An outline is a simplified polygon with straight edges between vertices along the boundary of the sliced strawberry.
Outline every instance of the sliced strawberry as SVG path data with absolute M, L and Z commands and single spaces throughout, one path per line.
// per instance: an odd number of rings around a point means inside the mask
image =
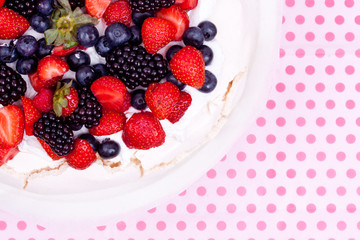
M 190 106 L 192 102 L 192 98 L 190 94 L 186 92 L 182 91 L 181 90 L 179 100 L 175 106 L 172 110 L 170 114 L 167 118 L 173 124 L 179 121 L 184 115 L 187 110 Z
M 58 156 L 57 154 L 53 152 L 49 145 L 45 143 L 46 142 L 38 138 L 37 139 L 40 143 L 43 148 L 50 157 L 54 160 L 58 160 L 62 158 L 63 157 Z
M 183 9 L 178 6 L 174 5 L 173 5 L 169 8 L 164 8 L 155 14 L 157 15 L 155 16 L 168 20 L 173 23 L 177 30 L 177 31 L 174 38 L 175 41 L 179 41 L 181 40 L 184 33 L 189 27 L 189 18 L 187 14 Z
M 104 14 L 103 18 L 108 26 L 109 25 L 113 23 L 118 22 L 125 24 L 129 28 L 132 21 L 131 10 L 129 3 L 125 0 L 118 0 L 120 1 L 113 2 L 109 5 Z
M 85 0 L 85 6 L 87 10 L 88 14 L 99 19 L 102 18 L 102 17 L 106 10 L 109 5 L 110 5 L 111 1 L 112 0 Z
M 125 86 L 123 82 L 117 78 L 115 77 L 109 76 L 105 76 L 100 78 L 93 82 L 91 86 L 91 90 L 97 99 L 104 108 L 121 112 L 123 103 L 124 103 L 125 97 L 127 91 Z
M 52 90 L 44 88 L 42 88 L 39 92 L 33 99 L 32 101 L 34 106 L 41 112 L 43 112 L 43 113 L 51 111 L 53 108 L 53 98 L 54 94 Z
M 22 111 L 18 106 L 14 105 L 9 105 L 0 109 L 0 148 L 11 148 L 16 146 L 22 141 L 24 133 L 24 126 L 25 124 L 24 115 Z
M 14 158 L 19 151 L 18 146 L 11 148 L 1 148 L 0 146 L 0 166 L 1 166 Z
M 55 56 L 47 56 L 42 59 L 39 62 L 37 70 L 40 82 L 39 85 L 45 88 L 50 88 L 56 85 L 56 84 L 69 69 L 69 67 L 65 60 L 59 57 Z
M 1 6 L 0 11 L 0 39 L 14 39 L 19 37 L 23 35 L 30 25 L 27 19 L 22 16 L 16 12 L 10 9 Z
M 145 20 L 142 27 L 141 33 L 145 49 L 151 54 L 154 54 L 164 47 L 170 42 L 174 40 L 175 34 L 177 30 L 172 22 L 161 18 L 151 17 Z
M 77 138 L 79 139 L 76 139 L 74 145 L 74 149 L 71 153 L 67 155 L 66 159 L 69 166 L 75 169 L 82 170 L 88 168 L 91 164 L 95 162 L 96 158 L 96 155 L 90 144 L 85 140 L 81 139 Z
M 63 45 L 59 46 L 57 46 L 52 49 L 51 54 L 51 55 L 55 56 L 62 57 L 66 56 L 73 52 L 77 50 L 78 46 L 77 45 L 73 47 L 66 49 L 63 48 Z
M 43 87 L 39 79 L 38 73 L 36 72 L 28 75 L 30 82 L 32 86 L 36 92 L 39 92 Z
M 124 127 L 126 120 L 125 114 L 121 112 L 117 112 L 113 110 L 107 110 L 105 109 L 101 118 L 100 117 L 100 121 L 99 125 L 89 129 L 89 133 L 95 136 L 104 136 L 113 134 L 122 131 Z
M 131 96 L 129 92 L 127 91 L 125 95 L 125 97 L 124 102 L 119 110 L 121 111 L 119 112 L 124 112 L 128 110 L 130 108 L 131 104 Z
M 21 99 L 23 106 L 24 113 L 25 117 L 25 131 L 28 136 L 32 136 L 33 134 L 33 125 L 42 115 L 36 108 L 33 104 L 32 100 L 26 97 L 23 97 L 22 95 Z
M 198 0 L 176 0 L 175 4 L 179 6 L 184 10 L 191 10 L 195 8 L 198 4 Z

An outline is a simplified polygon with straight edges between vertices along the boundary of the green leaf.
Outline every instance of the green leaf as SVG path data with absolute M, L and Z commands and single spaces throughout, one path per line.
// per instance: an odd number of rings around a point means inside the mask
M 62 98 L 59 100 L 59 104 L 64 108 L 66 108 L 68 105 L 68 100 L 66 98 Z
M 56 115 L 59 117 L 62 115 L 62 106 L 59 104 L 58 103 L 54 103 L 53 105 L 53 109 Z
M 73 41 L 66 41 L 63 46 L 63 49 L 68 49 L 78 45 L 78 43 Z
M 71 11 L 71 6 L 68 0 L 57 0 L 58 3 L 65 9 Z
M 54 44 L 56 46 L 60 46 L 64 44 L 64 34 L 63 34 L 59 32 L 58 36 L 55 41 Z
M 53 44 L 56 40 L 57 38 L 58 40 L 59 32 L 59 31 L 55 29 L 49 29 L 47 30 L 46 30 L 44 34 L 45 36 L 46 44 L 48 45 Z

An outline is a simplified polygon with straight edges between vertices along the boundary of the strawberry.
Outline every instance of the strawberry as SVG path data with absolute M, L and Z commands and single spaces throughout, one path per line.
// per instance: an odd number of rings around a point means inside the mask
M 91 90 L 96 98 L 105 109 L 109 109 L 117 111 L 121 111 L 122 106 L 124 102 L 126 93 L 127 91 L 125 86 L 123 82 L 117 78 L 116 77 L 108 76 L 103 76 L 92 83 L 91 88 Z
M 165 82 L 163 83 L 154 83 L 150 84 L 145 93 L 145 100 L 149 108 L 156 117 L 161 120 L 165 119 L 171 112 L 177 103 L 179 99 L 179 90 L 177 86 L 170 82 Z
M 111 1 L 112 0 L 85 0 L 85 6 L 87 10 L 88 14 L 99 19 L 102 18 L 103 15 L 109 5 L 110 5 Z
M 182 9 L 187 10 L 191 10 L 195 8 L 198 4 L 198 0 L 176 0 L 175 3 L 177 5 L 181 7 Z
M 124 112 L 123 113 L 129 109 L 131 105 L 131 96 L 129 92 L 127 91 L 125 95 L 125 98 L 123 104 L 121 105 L 120 112 Z
M 0 7 L 2 7 L 4 5 L 5 1 L 6 0 L 0 0 Z
M 1 166 L 14 158 L 19 151 L 19 150 L 17 146 L 12 148 L 0 148 L 0 166 Z
M 77 50 L 78 46 L 79 45 L 74 46 L 70 48 L 65 49 L 64 50 L 63 45 L 59 45 L 61 46 L 56 46 L 52 49 L 51 54 L 51 55 L 55 56 L 62 57 L 66 56 L 73 52 Z
M 139 113 L 134 113 L 130 119 L 126 122 L 124 130 L 122 137 L 127 147 L 133 149 L 140 149 L 145 150 L 156 147 L 161 146 L 165 141 L 166 134 L 163 129 L 159 120 L 155 117 L 153 113 L 149 112 L 141 112 Z
M 53 108 L 55 113 L 58 117 L 62 116 L 66 117 L 71 115 L 74 112 L 78 105 L 79 101 L 79 99 L 77 91 L 74 87 L 70 86 L 72 85 L 72 81 L 68 82 L 70 83 L 64 84 L 62 87 L 60 82 L 57 83 L 57 89 L 54 94 L 53 101 Z
M 44 88 L 42 88 L 39 92 L 33 99 L 32 101 L 34 106 L 41 112 L 43 112 L 43 113 L 51 111 L 53 108 L 53 98 L 54 94 L 52 90 Z
M 5 148 L 11 148 L 16 146 L 22 141 L 24 133 L 24 126 L 25 124 L 24 115 L 22 111 L 18 106 L 14 105 L 9 105 L 0 109 L 0 149 Z
M 204 85 L 205 81 L 205 64 L 203 56 L 201 52 L 192 46 L 186 46 L 177 52 L 171 60 L 170 63 L 170 67 L 171 71 L 176 78 L 177 79 L 182 82 L 197 89 L 199 89 Z
M 173 124 L 177 122 L 182 118 L 192 102 L 192 98 L 190 94 L 186 92 L 182 91 L 181 90 L 179 100 L 175 106 L 172 110 L 170 114 L 167 118 Z
M 0 39 L 13 39 L 22 36 L 29 27 L 30 26 L 28 20 L 14 11 L 10 9 L 1 6 L 0 11 Z
M 129 28 L 132 21 L 131 10 L 129 3 L 125 0 L 118 0 L 120 1 L 113 2 L 109 5 L 104 14 L 103 18 L 108 26 L 109 25 L 113 23 L 118 22 L 125 24 Z
M 40 83 L 39 77 L 37 72 L 33 73 L 28 75 L 28 76 L 31 84 L 35 91 L 38 92 L 42 89 L 43 86 Z
M 169 21 L 161 18 L 151 17 L 145 20 L 143 24 L 141 32 L 145 49 L 151 54 L 154 54 L 164 47 L 170 42 L 174 40 L 175 34 L 177 30 L 174 25 Z
M 56 84 L 69 69 L 69 67 L 65 60 L 59 57 L 55 56 L 46 56 L 39 61 L 37 71 L 39 79 L 39 86 L 46 88 L 50 88 L 55 86 Z
M 57 154 L 53 152 L 49 145 L 45 143 L 46 142 L 38 138 L 37 139 L 40 143 L 43 148 L 49 156 L 50 157 L 54 160 L 58 160 L 62 158 L 63 157 L 58 156 Z
M 74 150 L 69 154 L 66 157 L 68 165 L 74 169 L 83 170 L 87 168 L 93 163 L 96 161 L 96 155 L 90 144 L 85 140 L 79 138 L 75 140 L 74 145 Z
M 117 112 L 113 110 L 104 110 L 103 113 L 102 118 L 101 116 L 99 125 L 89 129 L 89 133 L 96 136 L 104 136 L 113 134 L 122 131 L 124 127 L 126 120 L 125 114 L 121 112 Z
M 25 118 L 25 129 L 26 135 L 31 136 L 33 135 L 33 125 L 42 115 L 36 108 L 33 104 L 32 100 L 26 97 L 23 97 L 22 95 L 21 99 L 23 107 Z
M 155 16 L 168 20 L 173 23 L 177 30 L 177 31 L 174 38 L 175 41 L 179 41 L 181 40 L 184 33 L 189 27 L 189 18 L 186 12 L 186 11 L 175 5 L 173 5 L 169 8 L 164 8 L 157 12 Z

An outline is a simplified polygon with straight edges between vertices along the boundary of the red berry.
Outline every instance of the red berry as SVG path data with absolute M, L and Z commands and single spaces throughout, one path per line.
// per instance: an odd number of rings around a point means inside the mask
M 89 167 L 93 163 L 96 161 L 96 155 L 90 144 L 85 140 L 79 138 L 75 140 L 74 146 L 74 150 L 69 154 L 66 157 L 68 165 L 74 169 L 83 170 Z
M 125 112 L 130 108 L 131 104 L 131 96 L 129 92 L 127 91 L 125 95 L 125 98 L 123 103 L 120 109 L 120 112 Z
M 23 35 L 30 25 L 27 19 L 10 9 L 1 6 L 0 11 L 0 39 L 14 39 L 19 37 Z
M 169 8 L 164 8 L 157 12 L 155 16 L 168 20 L 173 23 L 177 30 L 174 39 L 175 41 L 179 41 L 181 40 L 184 33 L 189 27 L 189 18 L 187 14 L 184 10 L 179 7 L 175 5 L 173 5 Z
M 73 52 L 77 50 L 78 46 L 77 44 L 76 46 L 66 49 L 63 48 L 63 45 L 59 45 L 61 46 L 57 46 L 52 49 L 51 54 L 51 55 L 55 56 L 62 57 L 66 56 Z
M 128 148 L 135 149 L 140 149 L 145 150 L 156 147 L 161 146 L 165 141 L 166 134 L 163 129 L 159 120 L 150 112 L 143 112 L 139 113 L 134 113 L 130 119 L 126 122 L 123 134 L 123 138 L 124 142 Z
M 62 158 L 63 157 L 58 156 L 57 154 L 53 152 L 49 145 L 45 143 L 46 142 L 38 138 L 37 139 L 40 143 L 43 148 L 49 156 L 50 157 L 54 160 L 58 160 Z
M 99 19 L 102 18 L 103 15 L 109 5 L 110 5 L 111 1 L 112 0 L 85 0 L 85 6 L 87 10 L 88 14 Z
M 1 166 L 14 158 L 19 151 L 18 147 L 16 146 L 17 147 L 8 148 L 4 148 L 0 147 L 0 166 Z
M 132 21 L 131 13 L 131 9 L 129 3 L 125 0 L 118 0 L 120 1 L 113 2 L 109 5 L 104 14 L 103 17 L 107 25 L 111 25 L 112 23 L 119 22 L 125 24 L 129 28 Z
M 25 122 L 24 115 L 22 111 L 18 106 L 14 105 L 8 105 L 8 106 L 0 108 L 0 148 L 10 148 L 15 147 L 22 141 L 24 133 L 24 128 Z
M 55 113 L 58 117 L 62 116 L 66 117 L 71 115 L 74 112 L 78 105 L 79 101 L 79 99 L 77 91 L 74 87 L 71 87 L 72 82 L 65 84 L 61 87 L 60 83 L 58 83 L 58 87 L 54 94 L 53 103 L 53 108 Z
M 167 118 L 173 124 L 179 121 L 184 115 L 187 110 L 190 106 L 192 102 L 192 98 L 190 94 L 186 92 L 182 91 L 180 94 L 179 100 L 175 106 L 172 110 L 170 114 Z
M 198 4 L 198 0 L 176 0 L 175 3 L 177 5 L 181 7 L 182 9 L 187 10 L 191 10 L 195 8 Z
M 34 106 L 41 112 L 43 112 L 43 113 L 51 111 L 53 108 L 53 96 L 54 94 L 52 90 L 44 88 L 42 88 L 39 92 L 33 99 L 32 101 Z
M 103 113 L 102 118 L 101 116 L 99 125 L 89 129 L 89 133 L 96 136 L 104 136 L 113 134 L 122 131 L 124 127 L 126 120 L 125 114 L 121 112 L 117 112 L 113 110 L 104 110 Z
M 41 118 L 42 114 L 36 108 L 33 104 L 32 100 L 26 97 L 23 97 L 22 95 L 21 99 L 23 107 L 25 119 L 25 131 L 28 136 L 32 136 L 33 134 L 33 124 Z
M 65 60 L 59 57 L 55 56 L 47 56 L 45 57 L 39 61 L 37 70 L 38 76 L 38 81 L 39 81 L 37 85 L 41 88 L 43 87 L 46 88 L 50 88 L 55 86 L 56 84 L 69 69 L 69 67 Z

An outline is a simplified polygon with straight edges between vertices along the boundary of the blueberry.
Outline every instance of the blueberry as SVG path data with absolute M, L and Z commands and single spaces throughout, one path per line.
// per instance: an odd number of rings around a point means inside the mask
M 131 106 L 138 110 L 142 110 L 146 109 L 147 105 L 145 101 L 145 90 L 139 89 L 132 92 L 131 93 Z
M 30 74 L 36 72 L 38 64 L 38 61 L 36 57 L 31 57 L 27 58 L 23 58 L 18 60 L 16 64 L 16 70 L 21 74 L 25 75 Z
M 132 19 L 135 25 L 141 28 L 143 23 L 146 19 L 150 17 L 154 17 L 154 13 L 152 12 L 145 12 L 141 13 L 135 12 L 133 10 L 132 15 Z
M 89 143 L 95 152 L 97 152 L 100 144 L 93 135 L 89 134 L 83 134 L 78 137 L 79 138 L 85 140 Z
M 131 34 L 131 40 L 130 38 L 129 42 L 134 45 L 138 45 L 142 43 L 141 29 L 137 26 L 135 25 L 130 28 Z
M 200 28 L 196 27 L 190 27 L 184 32 L 183 39 L 185 45 L 190 45 L 195 47 L 198 48 L 204 43 L 204 36 Z
M 202 21 L 198 26 L 201 30 L 204 36 L 205 40 L 205 41 L 209 41 L 215 38 L 215 37 L 217 33 L 217 29 L 215 25 L 212 22 L 208 21 Z
M 213 91 L 216 87 L 217 83 L 217 79 L 215 75 L 209 71 L 207 70 L 205 70 L 205 82 L 203 86 L 199 91 L 205 93 L 209 93 Z
M 96 64 L 92 66 L 95 71 L 96 75 L 96 79 L 97 79 L 103 76 L 107 76 L 108 74 L 108 72 L 106 66 L 104 64 L 98 63 L 100 64 Z
M 174 75 L 171 72 L 167 74 L 166 79 L 167 82 L 170 82 L 177 86 L 180 89 L 178 90 L 183 90 L 186 86 L 185 84 L 181 82 L 177 79 L 176 79 Z
M 199 49 L 201 52 L 204 58 L 205 63 L 205 67 L 206 66 L 210 65 L 213 59 L 213 52 L 211 48 L 205 45 L 202 45 Z
M 105 139 L 100 145 L 98 151 L 99 155 L 104 159 L 110 159 L 116 157 L 120 152 L 120 145 L 116 142 L 112 140 L 108 139 Z
M 30 20 L 30 24 L 31 26 L 36 32 L 43 33 L 48 29 L 50 28 L 51 24 L 49 18 L 40 14 L 36 14 L 32 16 Z
M 178 45 L 174 45 L 170 47 L 166 53 L 166 58 L 169 62 L 177 52 L 183 48 L 182 46 Z
M 11 63 L 17 60 L 18 58 L 18 54 L 14 46 L 0 46 L 0 61 L 1 61 L 5 63 Z
M 103 57 L 106 57 L 108 53 L 112 50 L 112 47 L 109 42 L 106 38 L 107 37 L 103 36 L 102 37 L 101 36 L 95 46 L 95 49 L 98 54 Z
M 74 131 L 76 131 L 80 130 L 83 126 L 81 123 L 75 124 L 77 123 L 71 122 L 69 124 L 70 128 Z
M 63 83 L 70 83 L 72 80 L 72 85 L 70 85 L 76 89 L 80 88 L 79 87 L 78 83 L 72 79 L 63 79 L 62 78 L 61 83 L 65 84 Z
M 89 65 L 90 63 L 90 56 L 86 53 L 82 51 L 76 51 L 67 56 L 67 62 L 71 71 L 77 71 L 80 66 L 85 65 Z
M 84 47 L 91 47 L 95 45 L 99 38 L 99 33 L 97 29 L 94 25 L 90 24 L 87 24 L 82 26 L 77 29 L 77 39 L 78 43 Z
M 28 57 L 29 57 L 35 54 L 35 53 L 38 49 L 38 45 L 37 41 L 34 37 L 29 35 L 25 35 L 25 36 L 20 37 L 16 44 L 16 48 L 18 52 L 21 56 Z
M 116 47 L 126 43 L 127 42 L 131 39 L 131 33 L 130 29 L 125 26 L 124 24 L 117 22 L 116 22 L 107 27 L 105 31 L 105 35 L 111 45 L 111 46 Z
M 54 4 L 54 0 L 38 0 L 37 6 L 36 8 L 38 13 L 39 13 L 46 16 L 50 15 L 53 11 L 54 10 L 53 6 Z
M 38 40 L 38 49 L 36 53 L 36 54 L 39 59 L 41 59 L 46 56 L 51 54 L 51 52 L 54 47 L 53 45 L 46 45 L 46 42 L 44 38 Z
M 83 86 L 90 86 L 96 79 L 96 75 L 95 70 L 90 66 L 84 65 L 79 67 L 76 73 L 76 79 L 79 84 Z

